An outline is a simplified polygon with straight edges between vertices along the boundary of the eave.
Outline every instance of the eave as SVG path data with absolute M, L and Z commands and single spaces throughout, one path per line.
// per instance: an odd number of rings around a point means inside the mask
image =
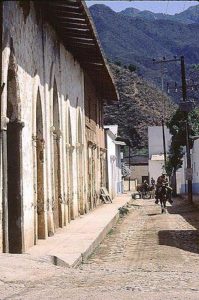
M 64 46 L 74 57 L 80 64 L 83 69 L 91 78 L 101 98 L 108 102 L 119 99 L 118 93 L 110 70 L 102 48 L 100 44 L 92 18 L 84 1 L 80 0 L 57 0 L 55 1 L 42 1 L 38 2 L 42 12 L 46 19 L 55 30 Z

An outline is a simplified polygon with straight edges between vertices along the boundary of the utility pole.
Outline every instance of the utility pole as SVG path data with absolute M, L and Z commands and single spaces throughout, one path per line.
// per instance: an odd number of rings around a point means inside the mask
M 188 198 L 189 202 L 192 202 L 192 176 L 191 159 L 189 141 L 189 131 L 188 112 L 190 108 L 191 107 L 186 107 L 187 101 L 187 91 L 186 80 L 185 67 L 184 56 L 181 56 L 180 59 L 177 59 L 175 55 L 173 59 L 166 60 L 164 56 L 163 59 L 164 60 L 155 61 L 157 60 L 153 59 L 153 63 L 160 64 L 174 62 L 180 62 L 181 66 L 181 72 L 182 92 L 182 99 L 183 99 L 181 107 L 186 113 L 185 129 L 186 141 L 186 145 L 187 163 L 187 170 L 186 175 L 188 183 Z M 185 104 L 185 109 L 183 109 L 183 104 Z
M 130 155 L 130 144 L 128 145 L 129 155 L 129 171 L 130 169 L 130 162 L 131 164 Z M 131 186 L 130 188 L 131 182 L 131 172 L 129 175 L 129 191 L 131 190 Z
M 165 100 L 163 99 L 163 106 L 162 121 L 162 130 L 163 144 L 164 160 L 164 170 L 166 170 L 166 149 L 165 134 L 164 125 L 165 127 Z M 163 98 L 164 85 L 164 71 L 162 63 L 161 65 L 161 84 L 162 92 L 162 96 Z
M 164 123 L 164 118 L 162 118 L 162 128 L 163 142 L 164 156 L 164 165 L 166 168 L 166 145 L 165 138 Z
M 186 112 L 185 130 L 186 132 L 186 144 L 187 162 L 187 175 L 186 173 L 188 184 L 188 201 L 191 202 L 193 201 L 192 196 L 192 178 L 191 159 L 189 142 L 189 127 L 188 116 L 188 112 Z M 180 60 L 181 64 L 181 72 L 182 90 L 182 94 L 183 102 L 185 102 L 187 101 L 187 97 L 186 80 L 185 69 L 184 56 L 181 56 Z
M 163 98 L 163 106 L 162 119 L 161 124 L 162 122 L 162 133 L 163 145 L 164 161 L 164 170 L 166 170 L 166 159 L 167 161 L 166 154 L 166 150 L 165 133 L 165 127 L 164 129 L 165 123 L 165 102 Z M 161 84 L 162 95 L 163 97 L 164 85 L 164 80 L 163 76 L 164 74 L 163 65 L 162 63 L 165 62 L 165 58 L 164 57 L 162 61 L 157 61 L 153 60 L 153 63 L 161 63 Z

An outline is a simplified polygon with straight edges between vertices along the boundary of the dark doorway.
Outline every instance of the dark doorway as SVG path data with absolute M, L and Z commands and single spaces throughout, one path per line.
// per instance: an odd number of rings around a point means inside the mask
M 59 110 L 58 101 L 57 86 L 55 81 L 54 80 L 53 97 L 53 123 L 54 129 L 53 140 L 54 160 L 53 164 L 54 170 L 53 169 L 54 179 L 54 201 L 53 210 L 54 222 L 55 228 L 62 227 L 61 208 L 61 185 L 60 158 L 60 125 Z
M 78 146 L 79 144 L 77 151 L 77 162 L 78 180 L 78 208 L 79 214 L 84 214 L 85 210 L 84 209 L 83 188 L 83 152 L 82 145 L 83 147 L 82 130 L 82 125 L 80 111 L 78 114 Z
M 7 126 L 7 180 L 8 202 L 8 231 L 9 253 L 23 253 L 23 241 L 22 226 L 23 222 L 22 218 L 23 216 L 22 209 L 23 211 L 22 196 L 22 160 L 21 156 L 22 146 L 22 132 L 23 124 L 18 120 L 19 112 L 19 107 L 18 103 L 19 101 L 17 85 L 16 75 L 14 67 L 14 59 L 11 53 L 8 72 L 7 93 L 7 117 L 9 118 L 9 122 Z
M 69 167 L 68 178 L 69 202 L 68 200 L 69 206 L 69 220 L 74 219 L 74 212 L 73 195 L 73 153 L 72 142 L 72 138 L 71 121 L 70 112 L 69 110 L 68 117 L 68 141 L 70 146 L 69 150 L 68 165 Z
M 149 176 L 142 176 L 142 182 L 143 184 L 146 179 L 147 183 L 149 183 Z

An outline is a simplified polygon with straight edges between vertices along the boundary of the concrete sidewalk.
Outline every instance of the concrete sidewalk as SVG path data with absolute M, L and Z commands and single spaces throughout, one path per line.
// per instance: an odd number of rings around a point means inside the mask
M 39 240 L 37 245 L 28 250 L 26 253 L 34 257 L 42 258 L 50 261 L 56 265 L 62 266 L 75 267 L 83 261 L 85 261 L 104 238 L 116 222 L 119 216 L 118 208 L 126 204 L 130 199 L 130 194 L 124 194 L 113 199 L 113 203 L 108 204 L 104 204 L 89 213 L 78 218 L 73 221 L 64 228 L 62 229 L 58 229 L 55 235 L 45 240 Z

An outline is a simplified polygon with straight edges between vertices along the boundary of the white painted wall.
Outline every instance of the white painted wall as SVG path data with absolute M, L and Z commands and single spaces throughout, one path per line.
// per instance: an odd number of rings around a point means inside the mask
M 138 184 L 141 184 L 142 182 L 142 177 L 144 176 L 148 176 L 149 174 L 149 169 L 148 165 L 135 165 L 130 167 L 131 171 L 131 179 L 137 179 Z
M 162 126 L 150 126 L 152 127 L 148 127 L 148 140 L 149 160 L 149 181 L 150 183 L 152 177 L 156 180 L 162 174 L 163 170 L 164 162 L 164 158 L 162 154 L 164 153 L 163 142 L 163 137 Z M 171 136 L 169 132 L 169 129 L 165 126 L 164 128 L 165 136 L 166 151 L 168 154 L 171 141 Z M 152 155 L 162 156 L 161 157 L 161 158 L 154 160 L 152 159 Z
M 176 193 L 179 194 L 183 194 L 187 192 L 187 183 L 185 177 L 186 160 L 186 158 L 184 155 L 182 167 L 181 168 L 177 170 L 176 175 Z
M 113 198 L 118 194 L 123 192 L 123 182 L 121 172 L 121 152 L 120 145 L 115 145 L 114 140 L 108 132 L 107 132 L 106 136 L 107 140 L 107 154 L 108 174 L 109 193 L 112 198 Z M 113 134 L 115 133 L 117 134 L 118 125 L 111 125 L 110 128 L 108 124 L 104 127 L 109 129 Z
M 157 178 L 162 174 L 163 170 L 164 161 L 162 160 L 149 160 L 149 182 L 151 182 L 151 180 L 152 176 L 154 180 L 157 181 Z
M 77 108 L 79 109 L 82 117 L 82 131 L 83 137 L 85 136 L 84 101 L 84 76 L 83 71 L 78 63 L 69 52 L 65 50 L 64 46 L 58 42 L 56 34 L 50 25 L 38 21 L 36 15 L 32 1 L 30 13 L 25 21 L 22 9 L 19 6 L 18 1 L 4 1 L 3 36 L 3 57 L 2 82 L 5 82 L 5 86 L 2 96 L 2 116 L 5 117 L 7 108 L 7 77 L 8 67 L 11 49 L 11 38 L 14 49 L 14 54 L 16 61 L 16 74 L 19 85 L 20 109 L 20 119 L 24 122 L 25 126 L 22 131 L 22 156 L 23 172 L 22 176 L 23 188 L 24 235 L 25 245 L 25 250 L 34 244 L 34 203 L 35 191 L 34 157 L 33 153 L 34 145 L 33 136 L 35 135 L 36 101 L 36 97 L 38 89 L 40 90 L 43 118 L 45 146 L 44 157 L 44 183 L 45 213 L 48 225 L 53 228 L 52 219 L 52 206 L 53 190 L 52 167 L 53 163 L 52 146 L 53 137 L 51 128 L 53 123 L 53 85 L 54 79 L 56 79 L 58 94 L 61 136 L 60 145 L 60 154 L 62 166 L 61 175 L 61 190 L 63 198 L 67 195 L 67 175 L 65 171 L 67 169 L 66 148 L 66 144 L 68 144 L 67 129 L 67 118 L 66 109 L 70 109 L 72 134 L 73 158 L 73 201 L 75 216 L 78 216 L 77 191 L 77 166 L 76 161 L 77 153 Z M 0 199 L 2 199 L 2 192 L 0 189 Z M 83 139 L 83 144 L 85 143 L 85 139 Z M 86 158 L 86 152 L 84 154 Z
M 149 126 L 148 129 L 148 141 L 149 159 L 150 159 L 153 154 L 159 154 L 164 153 L 163 145 L 163 141 L 162 126 Z M 171 140 L 171 136 L 169 132 L 169 129 L 165 126 L 164 129 L 165 133 L 166 153 L 167 151 L 168 153 Z
M 117 136 L 118 134 L 118 125 L 106 125 L 108 126 L 104 126 L 104 128 L 109 128 L 109 129 L 113 134 Z
M 193 177 L 193 193 L 199 193 L 199 141 L 198 139 L 194 141 L 194 143 L 192 151 L 192 161 Z

